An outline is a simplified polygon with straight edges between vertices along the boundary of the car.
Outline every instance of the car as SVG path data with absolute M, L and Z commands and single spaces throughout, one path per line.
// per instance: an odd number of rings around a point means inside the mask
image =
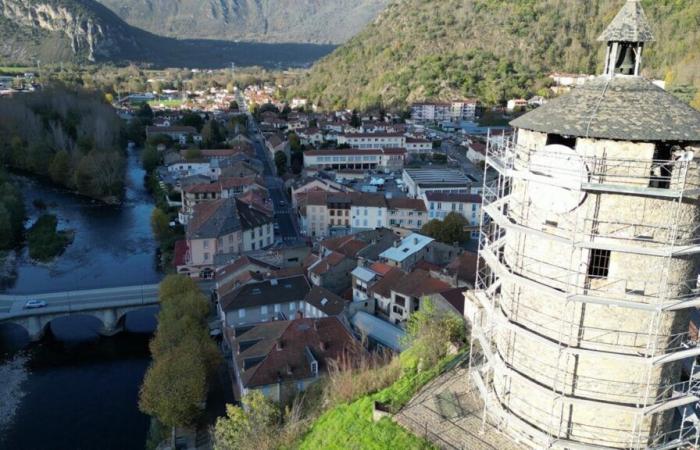
M 278 204 L 280 205 L 278 206 L 286 206 L 286 201 L 282 200 L 280 200 Z
M 274 223 L 273 228 L 276 232 L 277 231 L 281 228 L 280 227 L 279 223 Z
M 33 299 L 27 301 L 24 306 L 24 309 L 33 309 L 46 307 L 47 305 L 46 301 Z

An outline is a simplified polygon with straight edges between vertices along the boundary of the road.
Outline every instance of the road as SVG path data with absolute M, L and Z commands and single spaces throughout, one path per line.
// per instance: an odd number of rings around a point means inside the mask
M 263 170 L 264 180 L 274 206 L 275 222 L 279 225 L 279 230 L 277 231 L 284 241 L 289 242 L 297 241 L 300 237 L 295 214 L 291 207 L 291 202 L 287 195 L 283 180 L 275 175 L 271 158 L 264 144 L 264 139 L 254 118 L 251 113 L 247 110 L 247 106 L 243 97 L 239 95 L 239 104 L 248 116 L 250 135 L 253 141 L 257 157 L 263 164 Z
M 140 304 L 151 304 L 157 301 L 159 284 L 150 285 L 122 287 L 64 292 L 29 295 L 0 295 L 0 320 L 18 315 L 45 314 L 56 312 L 75 311 L 86 310 L 92 308 L 112 305 L 117 306 L 124 306 Z M 47 307 L 32 310 L 24 309 L 25 303 L 31 299 L 46 301 Z

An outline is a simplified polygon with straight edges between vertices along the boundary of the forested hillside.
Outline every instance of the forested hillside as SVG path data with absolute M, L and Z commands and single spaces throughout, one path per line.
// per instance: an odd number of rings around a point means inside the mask
M 86 196 L 113 201 L 120 197 L 123 190 L 124 152 L 121 147 L 123 124 L 111 106 L 103 102 L 99 94 L 83 91 L 76 91 L 61 87 L 50 87 L 39 94 L 23 94 L 0 98 L 0 164 L 49 178 L 54 182 Z
M 395 0 L 374 23 L 314 66 L 310 74 L 289 91 L 289 95 L 307 96 L 325 108 L 347 107 L 366 108 L 381 105 L 386 107 L 399 106 L 411 101 L 459 96 L 477 96 L 487 103 L 494 104 L 541 91 L 548 81 L 546 75 L 552 71 L 600 73 L 605 47 L 595 39 L 623 5 L 624 0 L 590 0 L 582 1 L 560 0 Z M 688 85 L 700 86 L 700 2 L 696 0 L 643 0 L 646 13 L 655 32 L 656 41 L 647 48 L 645 55 L 645 75 L 666 79 L 670 87 Z

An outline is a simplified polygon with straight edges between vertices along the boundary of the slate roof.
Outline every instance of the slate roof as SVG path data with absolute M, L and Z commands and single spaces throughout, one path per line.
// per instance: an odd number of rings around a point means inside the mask
M 187 239 L 198 239 L 217 238 L 237 231 L 250 229 L 271 222 L 271 218 L 265 214 L 234 198 L 228 198 L 205 202 L 195 206 L 193 216 L 186 228 Z
M 546 104 L 510 122 L 513 127 L 536 131 L 570 136 L 632 141 L 700 141 L 700 112 L 692 108 L 657 86 L 641 77 L 623 76 L 599 76 L 566 94 L 551 100 Z
M 222 296 L 219 301 L 222 308 L 225 311 L 235 310 L 246 307 L 268 305 L 303 300 L 309 291 L 310 287 L 306 277 L 302 276 L 296 276 L 283 279 L 269 280 L 257 283 L 252 283 L 244 285 Z
M 314 286 L 308 293 L 305 298 L 306 302 L 312 305 L 329 316 L 336 316 L 342 314 L 348 302 L 336 294 L 322 287 Z
M 651 27 L 648 22 L 640 1 L 636 0 L 628 0 L 613 20 L 600 36 L 597 41 L 610 42 L 610 41 L 625 42 L 649 42 L 654 41 L 653 33 Z

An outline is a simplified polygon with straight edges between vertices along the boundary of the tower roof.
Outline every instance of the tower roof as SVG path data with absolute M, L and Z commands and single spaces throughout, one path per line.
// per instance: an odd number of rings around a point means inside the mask
M 548 133 L 552 133 L 570 136 L 632 141 L 700 141 L 700 112 L 689 106 L 647 80 L 640 77 L 614 77 L 600 76 L 530 112 L 512 121 L 513 127 Z
M 613 41 L 622 42 L 647 42 L 654 41 L 653 33 L 651 27 L 648 22 L 642 6 L 639 0 L 627 0 L 625 4 L 613 20 L 598 39 L 598 41 L 609 42 Z

